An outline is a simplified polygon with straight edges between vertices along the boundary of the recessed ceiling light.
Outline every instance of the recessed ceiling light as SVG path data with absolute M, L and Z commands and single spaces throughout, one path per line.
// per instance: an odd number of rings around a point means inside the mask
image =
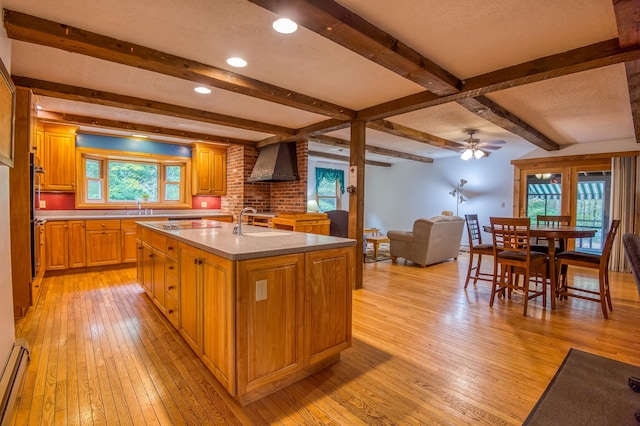
M 211 89 L 208 89 L 210 88 L 199 86 L 201 87 L 198 87 L 194 88 L 194 91 L 201 94 L 209 94 L 211 93 Z
M 38 110 L 42 110 L 43 107 L 39 105 L 36 105 L 36 109 Z
M 290 34 L 296 31 L 298 26 L 295 22 L 287 18 L 281 18 L 275 21 L 274 21 L 272 25 L 275 30 L 280 33 L 285 34 Z
M 232 57 L 227 59 L 227 63 L 232 66 L 235 67 L 244 67 L 247 65 L 247 61 L 241 58 L 237 57 Z
M 130 136 L 137 138 L 148 138 L 148 136 L 146 135 L 133 134 Z

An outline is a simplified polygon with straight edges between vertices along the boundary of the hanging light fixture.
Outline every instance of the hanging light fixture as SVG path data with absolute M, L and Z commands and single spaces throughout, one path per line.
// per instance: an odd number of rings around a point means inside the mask
M 465 149 L 461 155 L 461 159 L 466 161 L 471 159 L 473 157 L 474 153 L 474 152 L 472 149 L 468 148 L 466 149 Z

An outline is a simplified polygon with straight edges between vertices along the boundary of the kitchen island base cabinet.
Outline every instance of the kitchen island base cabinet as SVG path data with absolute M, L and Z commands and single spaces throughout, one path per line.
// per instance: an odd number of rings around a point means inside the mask
M 171 320 L 187 343 L 230 394 L 243 404 L 247 404 L 294 382 L 339 360 L 340 352 L 351 346 L 351 291 L 355 273 L 353 247 L 342 248 L 245 260 L 233 261 L 181 242 L 178 244 L 180 283 L 178 319 Z
M 232 395 L 236 393 L 234 360 L 235 353 L 234 338 L 234 286 L 235 278 L 233 262 L 184 244 L 179 243 L 180 271 L 180 289 L 179 330 L 184 339 L 214 375 Z

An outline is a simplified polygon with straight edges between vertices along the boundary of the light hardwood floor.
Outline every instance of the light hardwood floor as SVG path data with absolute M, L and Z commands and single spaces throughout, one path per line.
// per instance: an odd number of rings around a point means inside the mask
M 330 424 L 335 425 L 386 424 L 522 424 L 571 347 L 640 365 L 640 300 L 631 274 L 611 273 L 614 312 L 604 321 L 598 303 L 579 300 L 560 302 L 557 311 L 543 310 L 539 300 L 530 302 L 529 317 L 523 317 L 521 300 L 517 294 L 511 303 L 499 299 L 491 310 L 488 305 L 490 288 L 486 282 L 463 289 L 468 257 L 463 255 L 456 261 L 423 268 L 388 261 L 365 265 L 364 289 L 353 292 L 353 347 L 343 353 L 341 361 L 327 369 L 243 408 L 230 398 L 135 282 L 134 268 L 53 276 L 45 279 L 39 304 L 15 325 L 17 336 L 27 338 L 33 353 L 15 419 L 16 425 L 43 424 L 149 425 L 154 424 Z M 569 278 L 597 284 L 593 271 L 575 269 Z

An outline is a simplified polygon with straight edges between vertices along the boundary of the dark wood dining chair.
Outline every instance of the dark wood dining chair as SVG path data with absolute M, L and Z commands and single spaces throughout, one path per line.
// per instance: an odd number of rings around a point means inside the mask
M 469 214 L 465 216 L 467 227 L 469 243 L 469 263 L 467 275 L 464 288 L 466 289 L 471 279 L 473 279 L 475 286 L 478 280 L 493 282 L 493 273 L 490 274 L 481 272 L 482 256 L 485 255 L 493 255 L 493 246 L 490 244 L 483 244 L 482 242 L 481 231 L 477 214 Z M 474 265 L 474 257 L 477 259 Z
M 613 311 L 609 285 L 608 266 L 612 247 L 620 224 L 620 220 L 613 220 L 606 238 L 601 255 L 594 254 L 575 251 L 565 251 L 556 255 L 557 270 L 561 271 L 560 284 L 558 295 L 559 299 L 566 299 L 572 297 L 593 301 L 600 302 L 604 318 L 608 318 L 608 310 Z M 578 282 L 574 281 L 570 286 L 567 281 L 567 271 L 569 265 L 579 266 L 594 269 L 598 269 L 599 285 L 597 290 L 584 287 L 578 287 Z
M 563 225 L 570 226 L 572 217 L 569 215 L 537 215 L 536 220 L 537 225 L 554 226 L 559 226 Z M 532 252 L 533 251 L 544 253 L 548 253 L 548 243 L 546 238 L 537 237 L 531 247 Z M 556 249 L 556 253 L 559 253 L 565 250 L 567 243 L 565 239 L 561 239 L 557 242 Z
M 546 309 L 547 254 L 530 251 L 530 218 L 504 218 L 490 217 L 493 238 L 494 274 L 490 304 L 492 308 L 496 294 L 506 292 L 507 298 L 511 298 L 512 290 L 518 290 L 524 292 L 524 315 L 527 315 L 528 300 L 542 296 L 543 305 Z M 522 281 L 518 278 L 521 274 L 523 277 Z

